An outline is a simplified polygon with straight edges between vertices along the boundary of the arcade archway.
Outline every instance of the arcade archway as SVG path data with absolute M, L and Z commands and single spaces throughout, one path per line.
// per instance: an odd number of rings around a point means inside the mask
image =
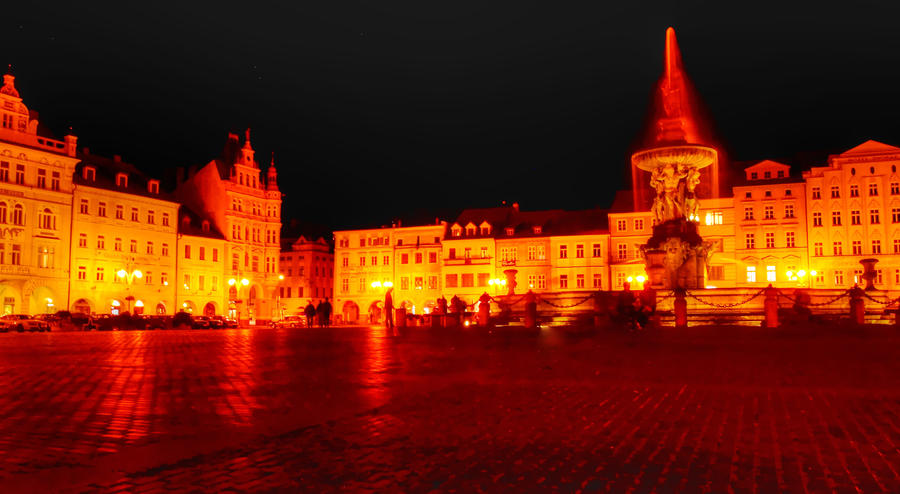
M 203 311 L 203 315 L 206 316 L 212 316 L 216 315 L 216 306 L 213 302 L 209 302 L 204 306 Z
M 343 318 L 345 322 L 350 323 L 354 323 L 358 321 L 359 317 L 359 307 L 354 301 L 348 301 L 343 304 L 342 311 Z

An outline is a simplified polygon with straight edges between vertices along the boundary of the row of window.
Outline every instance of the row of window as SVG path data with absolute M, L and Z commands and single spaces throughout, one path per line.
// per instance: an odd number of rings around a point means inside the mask
M 869 224 L 880 224 L 880 209 L 869 209 Z M 851 225 L 861 225 L 861 210 L 851 210 L 850 215 Z M 823 212 L 812 212 L 813 227 L 819 227 L 823 226 Z M 832 211 L 831 220 L 832 226 L 842 226 L 842 215 L 840 211 Z M 891 223 L 900 223 L 900 208 L 892 208 L 891 213 Z
M 108 217 L 108 212 L 107 203 L 100 200 L 97 204 L 97 216 L 102 217 Z M 87 199 L 81 199 L 79 205 L 79 214 L 90 214 L 90 201 Z M 120 220 L 125 220 L 125 206 L 121 205 L 115 205 L 115 219 Z M 156 225 L 156 213 L 153 209 L 146 211 L 146 224 Z M 130 207 L 130 220 L 133 222 L 140 222 L 139 209 L 135 207 Z M 170 214 L 164 211 L 161 215 L 161 226 L 170 226 Z
M 796 242 L 796 237 L 795 232 L 790 231 L 785 233 L 785 242 L 784 247 L 791 248 L 796 247 L 795 240 Z M 745 249 L 756 249 L 756 235 L 753 233 L 747 233 L 745 236 Z M 765 232 L 765 248 L 776 248 L 775 236 L 775 232 Z
M 875 197 L 879 195 L 878 183 L 868 183 L 868 196 Z M 830 197 L 833 198 L 841 198 L 841 189 L 839 185 L 834 185 L 830 187 Z M 849 186 L 849 197 L 860 197 L 860 192 L 859 185 L 854 184 Z M 822 199 L 822 194 L 821 187 L 816 186 L 811 188 L 811 195 L 812 199 Z M 900 183 L 896 182 L 892 182 L 890 185 L 890 195 L 900 195 Z
M 248 211 L 254 215 L 262 215 L 262 207 L 259 202 L 251 201 Z M 243 200 L 239 198 L 232 198 L 232 210 L 239 212 L 243 212 L 244 208 Z M 266 205 L 266 217 L 278 217 L 278 207 L 274 205 Z
M 25 185 L 25 165 L 21 164 L 16 164 L 14 170 L 13 180 L 11 180 L 11 164 L 5 160 L 0 163 L 0 182 L 9 183 L 14 183 L 20 185 Z M 37 171 L 37 180 L 34 187 L 44 189 L 48 189 L 56 191 L 60 191 L 60 181 L 61 177 L 60 172 L 54 171 L 49 174 L 50 181 L 48 185 L 48 170 L 40 168 Z
M 244 269 L 248 269 L 253 272 L 260 272 L 260 257 L 255 255 L 251 257 L 248 253 L 245 252 L 243 265 Z M 265 273 L 276 273 L 278 267 L 277 258 L 275 257 L 266 256 L 265 261 Z M 233 253 L 231 267 L 232 271 L 236 272 L 241 270 L 240 254 L 236 253 Z
M 634 231 L 642 231 L 644 227 L 644 219 L 640 218 L 633 219 Z M 618 219 L 616 223 L 617 227 L 617 231 L 621 232 L 622 231 L 626 231 L 628 223 L 627 219 Z
M 304 286 L 298 286 L 296 291 L 294 292 L 290 286 L 283 286 L 279 288 L 281 298 L 290 298 L 295 297 L 300 298 L 304 297 Z M 308 295 L 314 298 L 327 297 L 332 297 L 332 289 L 324 287 L 312 287 Z M 349 288 L 349 281 L 348 286 Z
M 773 178 L 772 175 L 772 171 L 763 171 L 763 179 L 769 179 Z M 786 176 L 784 170 L 777 170 L 776 174 L 776 178 L 783 178 Z M 757 180 L 759 177 L 758 172 L 750 172 L 750 180 Z
M 123 239 L 116 236 L 113 240 L 113 250 L 119 252 L 123 252 Z M 102 250 L 106 250 L 106 237 L 103 235 L 98 235 L 96 239 L 96 248 Z M 81 248 L 88 248 L 88 239 L 87 234 L 80 233 L 77 246 Z M 144 252 L 151 255 L 155 254 L 155 243 L 147 240 Z M 129 242 L 129 253 L 138 253 L 138 240 L 131 239 Z M 165 257 L 169 255 L 169 243 L 161 243 L 161 255 Z M 218 255 L 216 250 L 215 256 Z
M 313 266 L 313 271 L 315 278 L 321 275 L 325 276 L 327 273 L 330 278 L 332 269 L 327 269 L 325 265 L 321 266 L 317 264 Z M 297 270 L 296 275 L 301 277 L 305 275 L 305 266 L 298 266 Z M 293 267 L 287 265 L 285 276 L 290 277 L 294 276 Z
M 262 229 L 255 227 L 251 230 L 249 227 L 236 224 L 232 224 L 232 231 L 231 240 L 244 240 L 262 243 Z M 274 229 L 267 229 L 265 231 L 265 243 L 278 243 L 278 231 Z
M 861 284 L 863 281 L 862 275 L 864 270 L 860 269 L 848 270 L 848 276 L 846 279 L 844 270 L 839 269 L 831 271 L 831 279 L 834 285 L 840 287 L 844 286 L 848 280 L 852 280 L 852 284 Z M 796 272 L 796 267 L 792 266 L 788 266 L 787 270 L 782 273 L 778 272 L 776 266 L 768 265 L 765 268 L 765 282 L 790 281 L 797 281 L 796 276 L 792 273 Z M 746 266 L 746 282 L 751 283 L 763 282 L 762 277 L 758 275 L 757 266 Z M 817 272 L 813 278 L 812 287 L 816 284 L 824 284 L 826 281 L 826 272 Z M 874 282 L 879 285 L 884 283 L 883 270 L 876 269 L 875 278 Z M 895 284 L 900 284 L 900 269 L 895 269 Z M 793 277 L 788 277 L 788 273 L 791 273 Z
M 862 241 L 855 240 L 851 242 L 852 255 L 862 255 L 863 253 Z M 882 245 L 881 240 L 876 239 L 871 241 L 871 249 L 869 253 L 874 254 L 882 254 Z M 835 241 L 832 245 L 832 254 L 836 256 L 843 255 L 843 245 L 841 241 Z M 824 247 L 822 242 L 814 242 L 813 256 L 824 256 Z M 900 239 L 895 239 L 893 242 L 893 254 L 900 254 Z
M 790 189 L 784 189 L 784 197 L 793 197 L 792 190 Z M 773 194 L 771 190 L 764 190 L 764 198 L 772 198 Z M 752 191 L 745 191 L 745 199 L 752 199 L 753 195 Z
M 774 206 L 766 205 L 764 208 L 764 219 L 768 220 L 775 219 L 775 211 Z M 792 204 L 786 204 L 784 207 L 784 218 L 787 219 L 795 218 L 794 205 Z M 755 209 L 751 206 L 744 206 L 744 220 L 755 220 Z

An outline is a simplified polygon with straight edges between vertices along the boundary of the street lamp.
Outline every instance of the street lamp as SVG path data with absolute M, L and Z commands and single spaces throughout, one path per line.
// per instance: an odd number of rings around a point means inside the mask
M 493 279 L 488 280 L 488 284 L 494 287 L 495 288 L 495 292 L 505 286 L 507 283 L 506 279 L 495 278 Z
M 128 308 L 127 310 L 130 314 L 131 310 L 131 302 L 134 298 L 130 293 L 130 287 L 135 279 L 141 279 L 143 275 L 140 270 L 127 271 L 126 269 L 119 269 L 117 273 L 118 278 L 126 282 L 127 290 L 129 293 L 126 297 L 126 301 L 128 302 Z
M 230 278 L 228 281 L 228 285 L 236 288 L 237 300 L 234 302 L 241 303 L 240 296 L 240 286 L 249 286 L 249 280 L 246 278 L 237 279 L 235 278 Z M 237 319 L 240 320 L 240 314 L 238 309 Z M 249 315 L 249 305 L 248 303 L 248 317 Z

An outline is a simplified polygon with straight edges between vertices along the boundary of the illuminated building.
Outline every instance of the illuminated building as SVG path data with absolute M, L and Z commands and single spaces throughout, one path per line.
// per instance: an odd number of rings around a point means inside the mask
M 435 225 L 407 226 L 395 225 L 389 228 L 342 231 L 335 231 L 334 276 L 334 306 L 336 313 L 345 322 L 366 321 L 381 321 L 385 291 L 393 288 L 392 297 L 395 308 L 404 308 L 410 313 L 422 314 L 425 308 L 430 309 L 440 295 L 441 251 L 446 224 L 438 221 Z
M 227 281 L 224 277 L 226 272 L 225 265 L 226 242 L 224 237 L 208 219 L 202 217 L 186 206 L 181 206 L 178 226 L 177 259 L 176 277 L 170 282 L 175 288 L 177 310 L 201 315 L 228 315 Z
M 880 288 L 900 289 L 900 174 L 896 171 L 900 163 L 900 148 L 870 140 L 829 159 L 826 166 L 814 167 L 804 173 L 807 218 L 809 269 L 817 271 L 813 281 L 816 287 L 845 287 L 860 281 L 862 267 L 859 261 L 865 258 L 877 258 L 875 285 Z
M 229 133 L 222 156 L 199 168 L 190 167 L 186 178 L 180 179 L 176 191 L 177 197 L 187 206 L 209 220 L 214 228 L 225 236 L 224 264 L 225 272 L 223 279 L 228 283 L 227 297 L 229 313 L 240 317 L 242 321 L 268 320 L 279 316 L 279 309 L 276 304 L 279 276 L 281 194 L 277 184 L 277 174 L 273 159 L 268 169 L 264 181 L 252 147 L 248 130 L 242 145 L 237 135 Z
M 74 187 L 72 199 L 74 207 L 71 229 L 71 310 L 84 313 L 122 313 L 171 314 L 175 312 L 175 287 L 173 281 L 176 271 L 176 224 L 179 206 L 170 195 L 161 191 L 159 181 L 146 176 L 130 164 L 124 162 L 117 156 L 111 159 L 92 155 L 85 148 L 73 179 Z
M 71 221 L 72 177 L 77 162 L 76 151 L 77 137 L 68 134 L 62 141 L 51 138 L 39 125 L 37 113 L 28 109 L 20 97 L 12 74 L 5 74 L 0 92 L 0 115 L 2 122 L 0 129 L 0 305 L 0 313 L 47 313 L 68 307 L 69 259 L 69 241 Z
M 321 237 L 311 241 L 302 235 L 294 240 L 282 238 L 282 243 L 285 247 L 280 254 L 279 265 L 283 278 L 279 283 L 278 303 L 284 310 L 285 315 L 292 315 L 301 313 L 308 303 L 319 304 L 327 297 L 333 298 L 333 284 L 334 256 L 327 241 Z
M 735 210 L 735 257 L 739 263 L 739 272 L 736 278 L 736 286 L 757 286 L 761 283 L 787 287 L 797 285 L 799 278 L 794 274 L 810 272 L 807 251 L 805 185 L 802 179 L 790 176 L 790 167 L 777 162 L 766 160 L 745 168 L 745 178 L 733 187 Z M 802 280 L 804 287 L 810 280 Z

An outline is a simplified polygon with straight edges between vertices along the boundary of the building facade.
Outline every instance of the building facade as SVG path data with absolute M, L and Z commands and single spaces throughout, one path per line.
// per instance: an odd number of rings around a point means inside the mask
M 72 178 L 78 159 L 76 155 L 77 137 L 68 134 L 62 141 L 52 138 L 40 127 L 37 114 L 26 107 L 15 86 L 15 77 L 6 73 L 0 93 L 0 115 L 2 122 L 0 129 L 0 314 L 23 313 L 32 314 L 54 312 L 69 306 L 69 282 L 72 275 L 69 268 L 72 195 Z
M 177 310 L 199 315 L 225 315 L 237 320 L 237 310 L 229 310 L 229 301 L 227 292 L 225 251 L 226 245 L 224 236 L 214 226 L 211 221 L 201 216 L 186 206 L 181 206 L 178 227 L 178 239 L 176 252 L 177 270 L 173 285 L 175 289 Z
M 277 182 L 277 174 L 273 159 L 264 178 L 252 147 L 248 130 L 242 144 L 237 134 L 229 134 L 222 155 L 199 169 L 188 168 L 188 176 L 178 182 L 176 193 L 181 202 L 208 220 L 225 238 L 224 256 L 225 272 L 223 278 L 227 284 L 227 312 L 251 323 L 280 317 L 280 309 L 277 305 L 279 278 L 281 194 Z
M 111 159 L 93 155 L 86 151 L 78 156 L 82 159 L 76 170 L 72 199 L 75 209 L 72 220 L 71 253 L 72 278 L 70 285 L 71 310 L 84 313 L 104 313 L 171 314 L 177 311 L 173 278 L 176 273 L 176 224 L 179 206 L 171 196 L 161 191 L 159 181 L 148 177 L 117 156 Z
M 278 302 L 285 315 L 299 315 L 310 302 L 317 306 L 327 298 L 333 298 L 334 280 L 334 256 L 328 242 L 321 237 L 311 241 L 302 236 L 296 239 L 282 239 L 284 247 L 280 255 L 279 264 L 283 278 L 279 283 Z

